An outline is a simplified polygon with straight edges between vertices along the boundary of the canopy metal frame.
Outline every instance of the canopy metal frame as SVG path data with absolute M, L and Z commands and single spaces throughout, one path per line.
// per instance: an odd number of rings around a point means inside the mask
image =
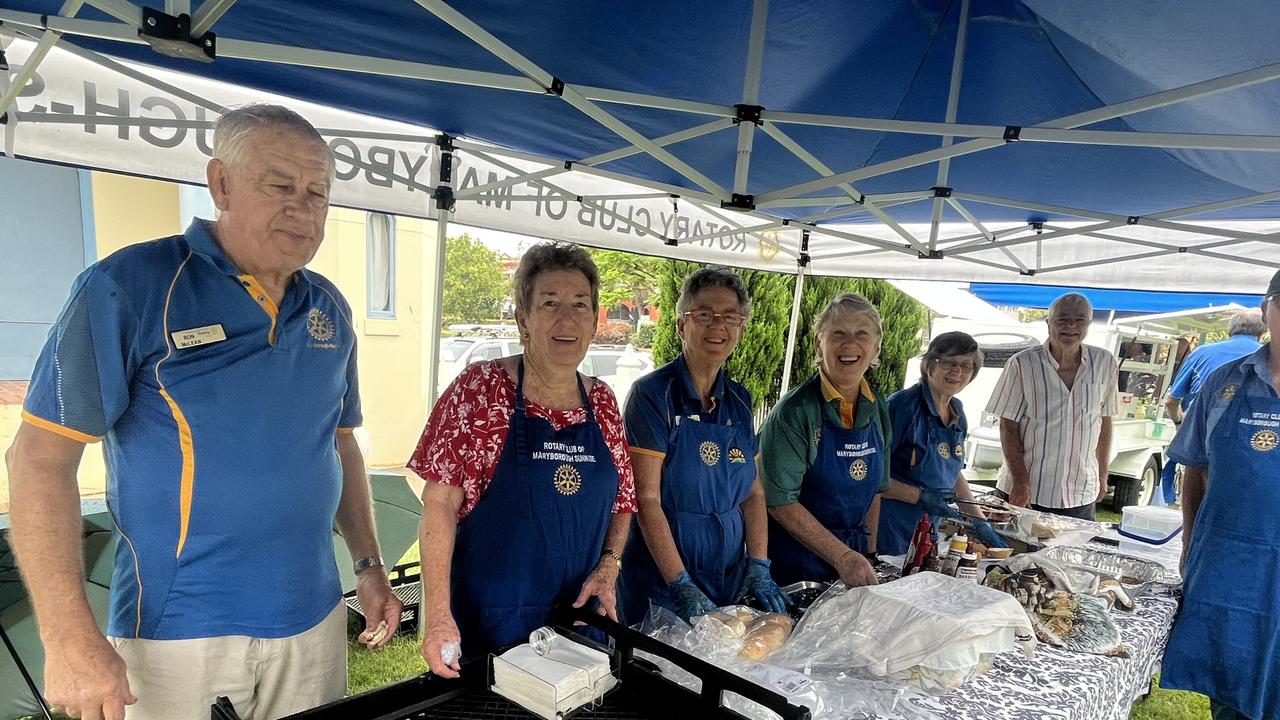
M 558 199 L 577 202 L 611 216 L 605 200 L 670 196 L 724 220 L 724 230 L 677 239 L 650 232 L 666 246 L 701 242 L 745 232 L 762 239 L 787 227 L 801 232 L 796 248 L 778 242 L 780 251 L 796 260 L 794 271 L 803 279 L 810 262 L 887 252 L 934 260 L 943 258 L 999 269 L 1013 278 L 1188 252 L 1219 260 L 1276 266 L 1280 263 L 1230 255 L 1218 250 L 1246 243 L 1278 244 L 1280 236 L 1181 222 L 1180 218 L 1280 199 L 1280 190 L 1149 214 L 1124 215 L 986 195 L 948 187 L 951 158 L 1003 148 L 1009 141 L 1225 151 L 1280 152 L 1279 136 L 1092 130 L 1089 125 L 1279 79 L 1280 63 L 1188 84 L 1026 127 L 956 123 L 968 35 L 970 0 L 962 0 L 944 122 L 824 115 L 758 106 L 769 0 L 753 0 L 740 105 L 730 106 L 576 84 L 537 64 L 442 0 L 411 1 L 507 64 L 514 73 L 491 72 L 219 37 L 216 54 L 224 57 L 554 96 L 621 138 L 616 150 L 585 157 L 551 158 L 449 137 L 449 151 L 469 153 L 513 175 L 459 191 L 438 182 L 435 188 L 400 176 L 394 180 L 430 193 L 445 186 L 456 200 L 523 199 L 509 188 L 528 184 Z M 57 17 L 0 10 L 0 28 L 17 29 L 37 39 L 36 50 L 10 86 L 0 86 L 0 114 L 12 109 L 8 141 L 17 122 L 82 122 L 84 118 L 44 113 L 18 114 L 12 103 L 50 49 L 65 35 L 141 44 L 142 7 L 128 0 L 67 0 Z M 839 172 L 830 167 L 783 129 L 787 125 L 939 136 L 941 147 Z M 753 195 L 747 194 L 757 130 L 815 171 L 815 179 Z M 737 133 L 732 188 L 725 188 L 669 150 L 675 144 L 729 130 Z M 698 121 L 686 129 L 655 138 L 646 137 L 605 108 L 609 105 L 627 105 L 683 113 Z M 1072 237 L 1090 237 L 1144 250 L 1048 266 L 1041 263 L 1042 249 Z M 929 163 L 936 165 L 935 188 L 868 197 L 853 183 Z M 1078 228 L 1047 222 L 990 231 L 969 206 L 975 202 L 1084 220 Z M 698 187 L 691 189 L 620 173 L 600 166 L 643 152 Z M 221 106 L 64 40 L 68 51 L 219 113 Z M 636 192 L 579 196 L 553 181 L 573 171 L 636 185 Z M 929 199 L 931 214 L 927 240 L 915 236 L 885 211 L 887 207 Z M 867 212 L 903 242 L 897 243 L 821 224 Z M 236 0 L 203 0 L 191 17 L 191 38 L 199 38 L 233 7 Z M 1108 232 L 1133 225 L 1183 233 L 1202 241 L 1176 244 Z M 131 117 L 95 118 L 95 122 L 157 127 L 208 127 L 208 122 Z M 940 238 L 943 213 L 948 207 L 976 232 L 957 238 Z M 811 235 L 837 240 L 849 249 L 809 256 L 808 244 Z M 108 13 L 115 21 L 91 21 L 74 17 L 85 3 Z M 767 210 L 810 206 L 817 211 L 794 219 L 781 219 Z M 437 209 L 440 253 L 452 208 Z M 190 0 L 165 0 L 166 13 L 191 13 Z M 1035 260 L 1020 257 L 1014 249 L 1034 244 Z M 343 130 L 325 130 L 325 134 L 389 137 Z M 515 160 L 540 166 L 526 171 L 510 163 Z M 412 138 L 435 143 L 435 134 Z M 832 188 L 837 195 L 811 195 Z M 994 249 L 1005 262 L 991 260 Z

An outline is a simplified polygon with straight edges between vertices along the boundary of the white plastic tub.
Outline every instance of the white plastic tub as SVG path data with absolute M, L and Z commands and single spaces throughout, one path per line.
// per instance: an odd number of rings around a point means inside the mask
M 1123 516 L 1118 531 L 1123 538 L 1153 545 L 1163 545 L 1182 531 L 1182 511 L 1164 507 L 1144 506 L 1130 506 L 1123 509 Z

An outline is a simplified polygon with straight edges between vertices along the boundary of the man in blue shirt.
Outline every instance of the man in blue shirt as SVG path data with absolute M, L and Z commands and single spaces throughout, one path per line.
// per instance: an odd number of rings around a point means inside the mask
M 184 234 L 127 247 L 82 272 L 37 362 L 23 410 L 23 422 L 8 453 L 13 544 L 35 608 L 46 653 L 45 691 L 50 703 L 74 717 L 122 720 L 153 720 L 205 717 L 218 694 L 255 717 L 280 717 L 339 698 L 345 691 L 345 616 L 331 542 L 335 522 L 356 559 L 357 589 L 370 628 L 386 623 L 382 645 L 397 628 L 401 610 L 381 568 L 363 459 L 351 431 L 361 423 L 354 332 L 347 302 L 328 279 L 304 269 L 322 242 L 334 167 L 327 145 L 306 119 L 281 106 L 256 105 L 227 112 L 216 125 L 207 183 L 220 214 L 216 222 L 196 219 Z M 86 443 L 103 440 L 108 471 L 107 500 L 118 535 L 107 638 L 98 630 L 83 589 L 76 471 Z
M 1207 344 L 1198 348 L 1189 355 L 1179 370 L 1164 400 L 1166 415 L 1176 423 L 1182 423 L 1183 412 L 1191 406 L 1205 380 L 1217 369 L 1227 363 L 1256 351 L 1260 345 L 1260 339 L 1266 328 L 1259 310 L 1253 309 L 1239 312 L 1231 318 L 1228 328 L 1229 338 L 1224 341 Z M 1175 475 L 1177 463 L 1171 461 L 1166 463 L 1162 472 L 1162 485 L 1165 503 L 1173 503 L 1176 499 Z
M 1278 271 L 1271 280 L 1261 307 L 1271 341 L 1249 355 L 1226 363 L 1206 379 L 1168 453 L 1173 460 L 1184 465 L 1183 604 L 1171 632 L 1164 658 L 1161 686 L 1206 694 L 1214 720 L 1276 718 L 1280 713 L 1280 586 L 1276 576 L 1280 560 L 1280 412 L 1280 275 Z

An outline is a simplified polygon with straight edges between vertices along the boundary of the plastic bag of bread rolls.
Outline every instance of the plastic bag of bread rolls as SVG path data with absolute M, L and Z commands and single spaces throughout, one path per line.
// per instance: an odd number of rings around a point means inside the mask
M 747 630 L 739 656 L 754 661 L 759 661 L 782 645 L 788 637 L 793 627 L 793 620 L 786 615 L 777 613 L 767 613 L 760 616 Z

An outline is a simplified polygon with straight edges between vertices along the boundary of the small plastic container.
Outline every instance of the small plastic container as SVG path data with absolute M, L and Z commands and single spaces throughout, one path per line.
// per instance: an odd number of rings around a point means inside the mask
M 1151 545 L 1163 545 L 1178 535 L 1182 530 L 1182 511 L 1165 507 L 1145 506 L 1130 506 L 1123 508 L 1122 522 L 1116 530 L 1122 537 Z

